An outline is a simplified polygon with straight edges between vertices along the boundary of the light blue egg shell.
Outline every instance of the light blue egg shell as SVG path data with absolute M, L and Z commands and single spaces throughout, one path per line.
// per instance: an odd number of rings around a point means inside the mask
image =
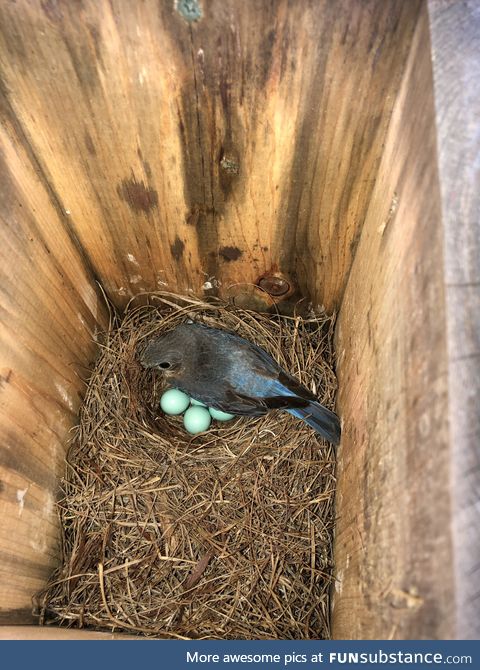
M 160 407 L 167 415 L 178 415 L 183 413 L 188 407 L 190 403 L 190 399 L 188 395 L 177 389 L 170 389 L 163 393 L 160 402 Z
M 204 407 L 194 405 L 188 408 L 184 415 L 184 428 L 191 434 L 197 434 L 206 431 L 210 426 L 212 419 L 208 410 Z
M 191 405 L 196 406 L 206 407 L 207 406 L 203 403 L 195 399 L 191 398 Z
M 218 421 L 228 421 L 236 417 L 235 416 L 235 415 L 213 408 L 209 408 L 209 412 L 213 419 L 217 420 Z

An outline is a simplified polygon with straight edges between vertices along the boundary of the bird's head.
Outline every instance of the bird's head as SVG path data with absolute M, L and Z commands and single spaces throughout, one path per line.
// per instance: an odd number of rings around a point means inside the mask
M 146 346 L 140 357 L 140 362 L 144 368 L 152 368 L 161 372 L 168 377 L 175 375 L 179 371 L 182 366 L 182 356 L 178 339 L 173 332 L 155 338 L 149 341 Z

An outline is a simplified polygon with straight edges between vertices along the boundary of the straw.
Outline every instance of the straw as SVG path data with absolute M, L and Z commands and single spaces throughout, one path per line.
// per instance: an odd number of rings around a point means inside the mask
M 334 318 L 323 314 L 305 318 L 263 314 L 166 293 L 149 296 L 149 304 L 138 307 L 130 306 L 122 318 L 114 315 L 92 375 L 69 452 L 62 497 L 59 506 L 62 530 L 62 562 L 47 588 L 36 599 L 42 623 L 127 632 L 166 638 L 321 639 L 330 637 L 329 591 L 332 580 L 332 541 L 334 520 L 335 456 L 333 448 L 304 423 L 281 411 L 257 419 L 239 418 L 227 423 L 214 422 L 208 432 L 192 437 L 183 428 L 181 417 L 165 417 L 157 406 L 164 387 L 161 374 L 142 369 L 137 356 L 152 336 L 163 333 L 189 318 L 238 333 L 264 348 L 287 370 L 308 386 L 325 406 L 333 408 L 336 386 L 332 340 Z

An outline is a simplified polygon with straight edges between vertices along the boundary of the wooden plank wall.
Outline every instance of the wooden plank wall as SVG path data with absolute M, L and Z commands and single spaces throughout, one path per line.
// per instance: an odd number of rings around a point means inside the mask
M 451 460 L 448 425 L 448 373 L 441 214 L 435 139 L 435 115 L 427 12 L 425 7 L 418 23 L 410 57 L 387 136 L 385 150 L 339 316 L 337 335 L 339 390 L 338 405 L 344 420 L 342 443 L 339 451 L 336 544 L 337 573 L 333 603 L 333 630 L 336 638 L 397 638 L 401 639 L 448 638 L 455 636 L 455 594 L 452 561 L 450 464 Z
M 480 589 L 479 585 L 480 545 L 479 503 L 480 499 L 480 207 L 480 5 L 476 0 L 458 3 L 447 0 L 434 0 L 429 3 L 433 56 L 437 118 L 437 140 L 440 172 L 444 234 L 449 356 L 449 414 L 452 449 L 453 530 L 454 534 L 457 611 L 457 637 L 473 639 L 480 639 Z
M 48 626 L 14 625 L 2 625 L 0 628 L 0 640 L 120 640 L 141 641 L 146 639 L 144 638 L 132 635 L 117 633 L 101 632 L 90 630 L 81 630 Z
M 201 2 L 106 0 L 21 0 L 0 5 L 0 62 L 5 91 L 53 192 L 97 276 L 119 307 L 136 293 L 166 286 L 173 290 L 230 295 L 247 290 L 233 284 L 255 282 L 264 274 L 281 271 L 302 293 L 331 308 L 339 303 L 378 170 L 386 129 L 408 51 L 421 0 L 370 0 L 366 2 L 318 0 L 264 2 L 260 0 L 205 0 Z
M 341 408 L 347 420 L 341 455 L 338 560 L 345 570 L 339 577 L 334 614 L 337 637 L 448 636 L 452 630 L 446 600 L 453 597 L 450 576 L 439 572 L 451 559 L 449 541 L 440 522 L 450 513 L 449 492 L 437 500 L 431 481 L 444 482 L 447 464 L 445 354 L 441 251 L 433 127 L 434 121 L 427 19 L 419 0 L 316 1 L 204 0 L 198 20 L 189 21 L 178 10 L 187 3 L 117 0 L 19 0 L 0 4 L 0 76 L 6 125 L 0 149 L 6 166 L 3 247 L 11 255 L 4 267 L 7 311 L 2 339 L 5 343 L 4 426 L 14 418 L 15 459 L 3 467 L 12 481 L 0 495 L 9 521 L 0 539 L 8 587 L 0 602 L 21 612 L 54 561 L 55 529 L 50 522 L 51 497 L 62 460 L 65 433 L 76 411 L 81 383 L 75 373 L 93 354 L 92 331 L 105 318 L 92 285 L 97 277 L 119 307 L 136 293 L 165 286 L 180 291 L 232 293 L 234 284 L 255 281 L 267 272 L 282 272 L 317 304 L 336 308 L 345 292 L 339 328 Z M 12 526 L 23 540 L 40 533 L 41 549 L 12 546 Z M 18 580 L 11 578 L 15 561 L 22 566 Z M 15 373 L 23 390 L 13 393 Z M 436 320 L 428 307 L 438 303 Z M 13 453 L 5 441 L 2 455 Z
M 0 526 L 0 622 L 23 623 L 31 619 L 31 595 L 43 585 L 57 563 L 59 554 L 57 520 L 54 503 L 59 480 L 64 471 L 64 453 L 69 430 L 75 420 L 87 366 L 95 351 L 95 329 L 105 325 L 105 313 L 97 295 L 92 276 L 68 234 L 63 216 L 55 201 L 4 96 L 0 96 L 1 125 L 0 130 Z

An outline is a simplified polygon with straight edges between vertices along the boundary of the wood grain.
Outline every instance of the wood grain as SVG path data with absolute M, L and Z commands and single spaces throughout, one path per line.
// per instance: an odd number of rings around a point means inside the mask
M 229 297 L 245 294 L 262 299 L 262 293 L 245 287 L 269 272 L 281 271 L 296 289 L 295 296 L 303 295 L 330 308 L 339 304 L 377 173 L 386 131 L 419 10 L 420 0 L 316 1 L 204 0 L 198 21 L 187 21 L 170 1 L 20 0 L 0 6 L 0 70 L 9 100 L 76 237 L 110 297 L 121 307 L 133 294 L 165 286 L 178 291 L 217 293 Z
M 457 611 L 457 638 L 480 639 L 480 589 L 477 584 L 480 565 L 480 525 L 478 520 L 480 493 L 480 206 L 480 4 L 474 0 L 460 3 L 443 0 L 429 1 L 429 9 L 432 40 L 437 121 L 437 140 L 441 186 L 447 293 L 449 368 L 449 416 L 452 451 L 453 528 Z
M 417 25 L 414 41 L 386 140 L 382 160 L 340 312 L 336 338 L 338 350 L 339 408 L 344 420 L 342 443 L 339 454 L 336 543 L 337 573 L 333 605 L 333 630 L 336 638 L 444 639 L 455 636 L 455 596 L 452 560 L 450 467 L 451 461 L 448 426 L 448 372 L 441 216 L 435 141 L 435 115 L 427 13 L 425 9 Z
M 105 313 L 97 296 L 92 277 L 63 224 L 62 217 L 56 206 L 6 101 L 4 97 L 0 99 L 1 124 L 0 130 L 0 500 L 0 621 L 31 621 L 31 595 L 45 583 L 58 559 L 58 539 L 55 501 L 59 480 L 63 473 L 65 445 L 78 408 L 86 369 L 95 352 L 95 328 L 106 325 Z
M 23 626 L 6 625 L 0 627 L 0 640 L 131 640 L 135 640 L 139 641 L 145 638 L 124 634 L 100 632 L 89 630 L 80 630 L 50 627 L 44 627 L 23 625 Z

